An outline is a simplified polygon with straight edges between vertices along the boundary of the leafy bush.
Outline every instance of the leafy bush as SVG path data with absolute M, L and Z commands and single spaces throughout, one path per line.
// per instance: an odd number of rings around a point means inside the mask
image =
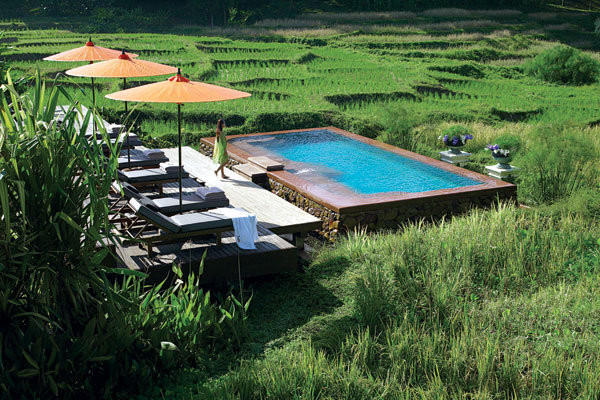
M 581 189 L 595 186 L 598 166 L 598 154 L 593 144 L 582 138 L 579 132 L 558 127 L 540 127 L 537 131 L 534 138 L 522 160 L 525 170 L 522 176 L 522 183 L 519 187 L 519 194 L 525 198 L 536 203 L 550 202 L 567 197 Z
M 543 51 L 539 54 L 531 61 L 525 65 L 525 71 L 530 75 L 548 82 L 577 85 L 589 84 L 596 82 L 600 69 L 600 63 L 577 49 L 564 45 L 559 45 Z
M 412 129 L 416 126 L 416 122 L 403 107 L 398 106 L 393 108 L 386 108 L 383 120 L 384 126 L 386 127 L 384 132 L 379 135 L 378 139 L 386 143 L 411 151 L 415 151 L 419 145 L 420 135 L 413 134 Z
M 336 123 L 341 118 L 339 113 L 322 111 L 324 112 L 283 112 L 261 113 L 249 119 L 247 123 L 250 131 L 257 132 L 262 132 L 319 127 L 337 125 Z
M 0 194 L 0 354 L 0 386 L 7 397 L 22 398 L 71 398 L 110 397 L 115 390 L 139 390 L 171 366 L 202 361 L 201 349 L 224 348 L 239 344 L 244 335 L 244 323 L 248 301 L 243 304 L 230 294 L 219 305 L 211 301 L 210 295 L 198 288 L 192 275 L 187 283 L 162 291 L 145 289 L 139 273 L 112 287 L 108 282 L 109 273 L 134 274 L 127 270 L 106 268 L 102 263 L 110 251 L 100 244 L 113 241 L 107 198 L 116 170 L 117 148 L 111 148 L 112 157 L 107 162 L 95 141 L 87 142 L 84 133 L 93 116 L 89 111 L 77 129 L 75 122 L 82 110 L 78 105 L 68 108 L 63 123 L 58 123 L 53 114 L 61 94 L 72 104 L 72 99 L 57 85 L 47 91 L 38 74 L 35 86 L 29 94 L 20 96 L 7 76 L 8 84 L 3 86 L 6 96 L 0 96 Z

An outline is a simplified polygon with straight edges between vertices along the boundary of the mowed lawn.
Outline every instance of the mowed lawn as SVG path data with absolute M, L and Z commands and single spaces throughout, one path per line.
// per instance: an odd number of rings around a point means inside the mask
M 511 10 L 488 11 L 432 10 L 420 13 L 375 13 L 311 15 L 292 20 L 267 20 L 249 28 L 212 29 L 174 26 L 176 34 L 97 34 L 92 37 L 98 45 L 135 52 L 140 58 L 181 67 L 184 76 L 253 93 L 250 99 L 183 106 L 185 140 L 193 146 L 201 136 L 212 135 L 216 119 L 225 116 L 230 134 L 333 125 L 435 157 L 443 147 L 437 137 L 445 128 L 459 123 L 469 128 L 475 137 L 465 148 L 474 154 L 468 168 L 479 171 L 493 162 L 482 147 L 502 137 L 515 143 L 515 164 L 524 169 L 519 179 L 519 199 L 533 207 L 526 209 L 503 205 L 493 210 L 480 210 L 436 224 L 416 223 L 394 232 L 369 235 L 359 232 L 333 245 L 314 239 L 315 259 L 299 273 L 244 282 L 253 297 L 250 307 L 249 336 L 241 348 L 210 355 L 193 367 L 167 376 L 139 398 L 342 399 L 463 398 L 467 399 L 542 398 L 600 398 L 600 304 L 598 291 L 600 259 L 600 203 L 597 179 L 592 178 L 572 191 L 564 191 L 547 201 L 535 196 L 540 183 L 535 174 L 538 145 L 568 134 L 571 148 L 550 148 L 547 166 L 563 151 L 570 155 L 587 150 L 585 162 L 598 163 L 600 85 L 572 86 L 549 84 L 525 75 L 523 63 L 560 41 L 582 49 L 598 60 L 598 41 L 593 32 L 593 18 L 585 14 L 527 13 Z M 76 65 L 40 61 L 45 56 L 85 44 L 88 35 L 60 30 L 8 30 L 2 38 L 12 47 L 6 54 L 16 76 L 31 74 L 37 67 L 46 78 L 64 84 L 81 102 L 91 103 L 89 79 L 65 77 L 62 72 Z M 177 111 L 169 105 L 139 105 L 134 114 L 144 141 L 152 147 L 173 144 Z M 98 105 L 107 119 L 118 120 L 123 105 L 102 96 L 120 89 L 120 80 L 98 80 Z M 574 168 L 553 183 L 580 176 Z M 132 80 L 134 85 L 163 79 Z

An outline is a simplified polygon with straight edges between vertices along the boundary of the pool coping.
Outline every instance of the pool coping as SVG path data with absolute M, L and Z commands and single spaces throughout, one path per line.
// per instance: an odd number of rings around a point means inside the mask
M 482 183 L 481 184 L 455 188 L 413 193 L 401 192 L 392 192 L 364 195 L 360 198 L 351 198 L 331 193 L 285 170 L 279 171 L 267 171 L 267 176 L 275 181 L 293 189 L 304 196 L 338 213 L 351 213 L 375 210 L 403 205 L 410 206 L 424 200 L 431 201 L 441 198 L 448 200 L 502 193 L 504 197 L 516 197 L 516 185 L 491 177 L 458 167 L 448 163 L 406 150 L 334 127 L 333 126 L 235 135 L 228 136 L 227 152 L 236 162 L 247 163 L 248 158 L 253 156 L 228 141 L 228 140 L 243 137 L 282 134 L 294 132 L 321 130 L 328 130 L 344 136 L 400 155 Z M 209 146 L 214 146 L 214 137 L 200 139 Z

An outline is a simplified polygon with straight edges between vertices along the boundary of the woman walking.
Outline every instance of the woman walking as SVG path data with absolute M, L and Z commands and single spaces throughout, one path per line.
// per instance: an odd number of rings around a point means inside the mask
M 216 133 L 215 140 L 215 144 L 213 152 L 213 161 L 220 166 L 214 171 L 217 176 L 220 169 L 221 175 L 224 180 L 230 178 L 224 174 L 224 168 L 228 160 L 226 135 L 222 132 L 225 124 L 223 119 L 219 119 L 217 123 Z

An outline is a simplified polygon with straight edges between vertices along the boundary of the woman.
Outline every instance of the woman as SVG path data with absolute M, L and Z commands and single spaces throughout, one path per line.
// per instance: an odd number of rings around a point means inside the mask
M 213 152 L 213 161 L 220 166 L 214 171 L 217 176 L 220 169 L 223 180 L 224 179 L 228 179 L 224 172 L 224 168 L 228 160 L 227 147 L 227 143 L 225 135 L 222 130 L 225 124 L 223 119 L 218 119 L 215 140 L 215 144 Z

